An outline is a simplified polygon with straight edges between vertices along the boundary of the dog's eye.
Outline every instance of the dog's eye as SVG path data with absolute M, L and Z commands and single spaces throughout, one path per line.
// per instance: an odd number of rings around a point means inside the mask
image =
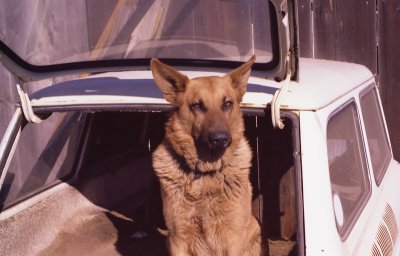
M 230 109 L 233 105 L 233 102 L 228 100 L 224 101 L 223 109 L 226 110 Z
M 191 109 L 200 109 L 201 107 L 200 103 L 195 103 L 191 105 Z
M 194 103 L 190 105 L 190 109 L 193 111 L 202 110 L 204 110 L 204 104 L 203 106 L 202 102 L 198 102 Z

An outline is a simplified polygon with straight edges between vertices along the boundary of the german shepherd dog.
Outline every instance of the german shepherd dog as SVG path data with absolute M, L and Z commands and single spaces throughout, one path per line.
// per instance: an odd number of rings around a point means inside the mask
M 252 154 L 250 147 L 244 136 L 244 125 L 242 113 L 239 105 L 245 92 L 252 65 L 255 61 L 255 55 L 244 64 L 221 77 L 213 76 L 190 79 L 185 75 L 156 59 L 151 59 L 151 68 L 155 82 L 164 94 L 165 99 L 174 106 L 174 110 L 166 123 L 164 140 L 153 153 L 153 167 L 160 182 L 164 216 L 166 224 L 167 245 L 171 255 L 261 255 L 261 241 L 260 226 L 251 213 L 252 187 L 249 178 Z

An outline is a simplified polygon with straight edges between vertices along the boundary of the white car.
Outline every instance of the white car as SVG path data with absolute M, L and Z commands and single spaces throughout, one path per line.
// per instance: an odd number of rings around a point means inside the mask
M 156 229 L 164 226 L 159 186 L 151 168 L 151 155 L 164 136 L 163 126 L 171 107 L 156 86 L 149 70 L 149 60 L 156 56 L 190 77 L 222 75 L 255 53 L 257 57 L 242 104 L 247 136 L 253 150 L 253 164 L 250 178 L 253 186 L 253 213 L 261 224 L 263 241 L 268 255 L 400 255 L 399 227 L 400 221 L 400 164 L 394 160 L 386 124 L 374 75 L 365 66 L 333 61 L 298 58 L 296 11 L 296 1 L 275 0 L 225 1 L 79 1 L 73 6 L 66 0 L 41 3 L 15 1 L 9 5 L 33 19 L 23 22 L 12 22 L 13 14 L 3 19 L 11 19 L 0 37 L 0 60 L 14 77 L 20 100 L 0 145 L 0 255 L 167 255 L 164 238 Z M 30 33 L 13 33 L 26 30 L 29 24 Z

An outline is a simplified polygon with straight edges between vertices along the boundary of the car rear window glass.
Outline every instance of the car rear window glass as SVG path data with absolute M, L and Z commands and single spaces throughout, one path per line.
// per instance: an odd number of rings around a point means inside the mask
M 375 178 L 377 185 L 381 183 L 391 157 L 391 150 L 389 144 L 388 137 L 385 129 L 384 122 L 382 114 L 380 110 L 380 105 L 376 89 L 371 89 L 361 95 L 361 106 L 367 138 L 368 142 L 372 165 Z
M 357 110 L 355 103 L 351 102 L 331 116 L 328 122 L 327 131 L 327 144 L 329 163 L 329 172 L 331 181 L 332 195 L 337 227 L 342 238 L 347 236 L 366 202 L 371 190 L 368 173 L 362 135 L 360 128 Z
M 44 0 L 40 1 L 0 1 L 0 9 L 8 10 L 0 15 L 0 39 L 24 60 L 35 65 L 49 65 L 65 63 L 100 60 L 145 59 L 152 57 L 209 60 L 245 61 L 253 54 L 257 54 L 257 62 L 269 64 L 273 59 L 273 44 L 278 40 L 272 40 L 272 28 L 277 24 L 271 24 L 269 1 L 259 0 L 160 0 L 127 1 L 105 0 L 74 0 L 72 5 L 70 0 Z
M 53 113 L 50 117 L 39 124 L 34 124 L 30 123 L 26 124 L 22 130 L 13 156 L 6 174 L 5 179 L 0 191 L 0 209 L 9 206 L 33 193 L 62 179 L 65 179 L 73 174 L 73 166 L 77 155 L 78 147 L 85 121 L 84 114 L 71 112 L 69 113 Z

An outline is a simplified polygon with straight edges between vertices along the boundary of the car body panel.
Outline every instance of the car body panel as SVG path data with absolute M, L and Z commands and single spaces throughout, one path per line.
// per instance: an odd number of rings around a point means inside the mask
M 31 96 L 32 107 L 71 106 L 118 104 L 126 105 L 133 104 L 168 104 L 163 98 L 154 82 L 150 71 L 127 71 L 123 72 L 105 73 L 62 83 L 40 90 Z M 323 60 L 301 59 L 303 77 L 297 82 L 291 81 L 290 90 L 285 95 L 281 104 L 281 110 L 317 110 L 324 107 L 365 82 L 374 78 L 373 74 L 362 65 Z M 250 77 L 247 90 L 241 106 L 252 107 L 264 107 L 270 104 L 274 94 L 282 85 L 278 82 L 257 77 L 258 73 L 254 71 L 254 76 Z M 203 76 L 222 76 L 229 70 L 202 71 L 184 70 L 180 71 L 191 78 Z
M 400 192 L 400 188 L 397 184 L 400 178 L 399 165 L 392 157 L 384 179 L 378 188 L 373 174 L 370 156 L 368 152 L 368 145 L 364 125 L 362 121 L 360 123 L 364 137 L 364 145 L 367 158 L 371 188 L 371 193 L 361 212 L 358 216 L 354 225 L 344 238 L 340 237 L 337 230 L 335 220 L 335 208 L 331 192 L 328 162 L 326 140 L 326 128 L 330 115 L 349 101 L 355 101 L 359 107 L 359 97 L 364 89 L 375 85 L 373 80 L 368 81 L 329 105 L 316 111 L 300 111 L 300 129 L 302 145 L 302 160 L 304 209 L 305 223 L 314 223 L 310 225 L 305 225 L 306 255 L 367 255 L 371 253 L 374 242 L 378 239 L 377 230 L 382 223 L 383 216 L 388 206 L 394 210 L 397 224 L 399 222 L 399 204 L 397 196 Z M 398 250 L 399 240 L 397 236 L 394 246 L 394 251 Z M 363 120 L 359 109 L 360 120 Z

